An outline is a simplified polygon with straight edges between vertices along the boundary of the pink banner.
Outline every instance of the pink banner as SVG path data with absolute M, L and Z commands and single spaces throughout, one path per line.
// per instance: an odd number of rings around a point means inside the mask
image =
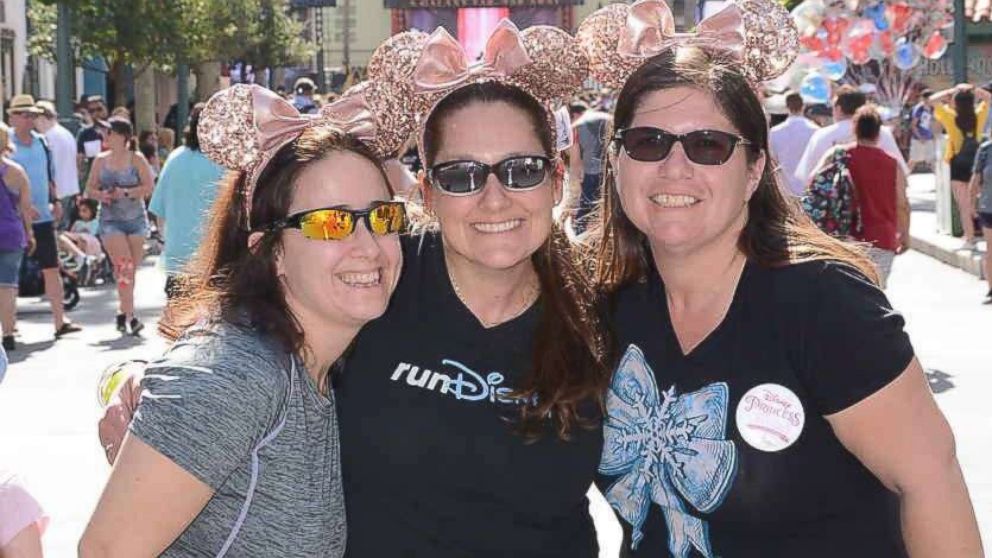
M 509 17 L 509 8 L 464 8 L 458 10 L 458 39 L 468 55 L 473 60 L 479 57 L 484 50 L 488 37 L 496 27 L 501 19 Z

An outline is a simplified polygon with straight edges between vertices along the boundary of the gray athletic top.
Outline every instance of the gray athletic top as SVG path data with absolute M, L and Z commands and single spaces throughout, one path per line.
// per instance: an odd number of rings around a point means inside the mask
M 252 329 L 223 322 L 190 331 L 159 360 L 149 364 L 142 382 L 142 398 L 129 431 L 216 491 L 203 510 L 161 556 L 232 556 L 343 557 L 346 538 L 345 510 L 340 472 L 339 438 L 334 399 L 321 396 L 299 359 L 282 350 L 276 341 Z
M 126 221 L 143 218 L 145 214 L 144 200 L 139 197 L 122 198 L 106 203 L 102 203 L 100 207 L 99 216 L 100 221 Z M 106 160 L 101 170 L 99 177 L 99 190 L 108 191 L 117 188 L 125 190 L 140 187 L 140 174 L 134 163 L 134 159 L 132 155 L 132 162 L 123 170 L 112 170 Z

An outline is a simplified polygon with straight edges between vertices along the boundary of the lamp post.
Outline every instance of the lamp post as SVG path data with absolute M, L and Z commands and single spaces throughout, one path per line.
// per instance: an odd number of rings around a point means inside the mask
M 952 49 L 954 79 L 956 83 L 963 83 L 967 82 L 968 76 L 967 38 L 965 8 L 965 0 L 954 0 L 954 41 Z
M 179 63 L 176 68 L 177 82 L 176 130 L 177 140 L 176 146 L 181 141 L 188 117 L 189 105 L 189 88 L 188 84 L 189 66 L 187 63 Z
M 70 29 L 71 15 L 70 6 L 64 2 L 59 2 L 57 6 L 56 53 L 57 70 L 56 75 L 56 109 L 59 115 L 60 123 L 75 134 L 78 123 L 73 116 L 73 82 L 74 64 L 70 40 Z

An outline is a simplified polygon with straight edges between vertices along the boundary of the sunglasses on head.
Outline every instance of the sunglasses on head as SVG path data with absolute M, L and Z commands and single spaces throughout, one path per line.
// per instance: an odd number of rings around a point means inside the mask
M 753 145 L 750 141 L 731 133 L 715 130 L 698 130 L 683 134 L 674 134 L 658 128 L 650 127 L 636 127 L 618 130 L 613 139 L 620 144 L 631 159 L 643 162 L 655 162 L 663 160 L 668 157 L 675 143 L 681 143 L 684 151 L 689 160 L 699 165 L 721 165 L 729 161 L 737 145 Z
M 289 228 L 299 229 L 305 238 L 316 240 L 343 240 L 354 232 L 358 221 L 364 220 L 367 228 L 373 235 L 382 236 L 403 232 L 407 222 L 404 202 L 378 202 L 363 210 L 354 210 L 337 207 L 307 210 L 291 215 L 264 228 L 265 231 L 275 231 Z
M 542 185 L 551 166 L 551 160 L 544 156 L 514 156 L 492 165 L 470 160 L 459 160 L 440 163 L 432 167 L 428 173 L 429 180 L 443 192 L 453 196 L 465 196 L 479 192 L 484 188 L 490 173 L 494 174 L 502 185 L 510 191 L 526 191 Z

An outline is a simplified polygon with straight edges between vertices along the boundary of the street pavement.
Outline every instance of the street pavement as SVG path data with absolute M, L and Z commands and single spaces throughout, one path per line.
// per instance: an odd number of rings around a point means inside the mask
M 33 299 L 19 299 L 19 324 L 21 348 L 11 355 L 12 364 L 0 389 L 0 466 L 19 472 L 52 519 L 44 540 L 47 557 L 74 556 L 76 544 L 110 471 L 96 437 L 96 423 L 101 411 L 96 398 L 96 382 L 105 365 L 132 358 L 149 358 L 161 353 L 166 344 L 154 333 L 155 319 L 162 310 L 164 277 L 149 258 L 139 271 L 137 284 L 138 312 L 147 325 L 144 337 L 121 336 L 113 327 L 117 296 L 111 287 L 83 290 L 83 300 L 70 317 L 87 328 L 82 332 L 52 343 L 52 326 L 46 304 Z M 992 550 L 992 438 L 992 415 L 987 397 L 992 391 L 992 351 L 989 337 L 992 332 L 992 307 L 979 304 L 988 287 L 970 275 L 914 251 L 896 259 L 888 293 L 897 309 L 907 317 L 908 329 L 920 359 L 929 372 L 932 387 L 956 435 L 959 457 L 978 515 L 986 549 Z M 601 529 L 601 557 L 616 557 L 619 546 L 619 528 L 603 501 L 597 499 L 592 511 Z

